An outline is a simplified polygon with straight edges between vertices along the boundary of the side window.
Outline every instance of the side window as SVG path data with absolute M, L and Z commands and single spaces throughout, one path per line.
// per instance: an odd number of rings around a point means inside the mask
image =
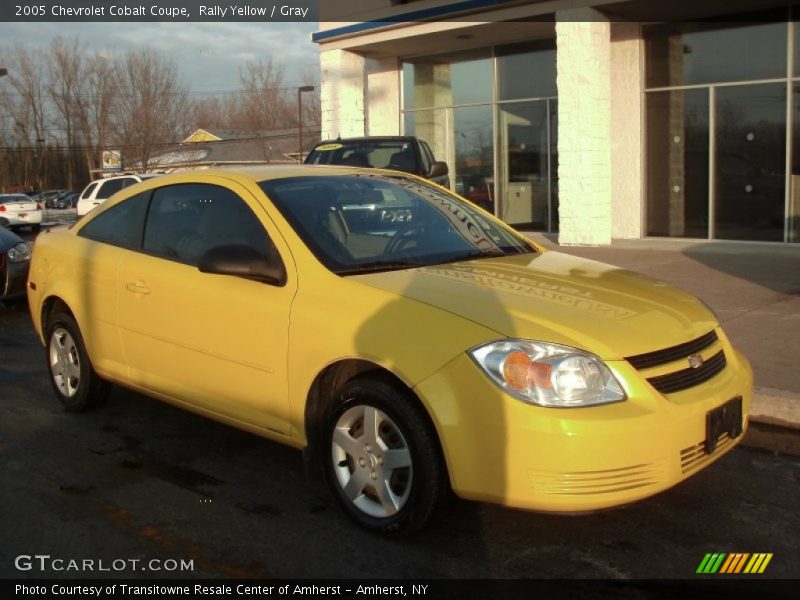
M 89 198 L 98 185 L 98 182 L 94 182 L 89 185 L 82 194 L 81 199 L 85 199 Z
M 79 236 L 120 247 L 138 250 L 141 243 L 144 221 L 147 211 L 149 191 L 132 197 L 116 205 L 94 217 L 78 231 Z
M 122 187 L 123 189 L 130 186 L 135 184 L 138 183 L 137 179 L 131 177 L 120 180 L 122 181 Z
M 266 255 L 277 256 L 277 252 L 269 239 L 263 226 L 245 202 L 233 192 L 225 188 L 208 184 L 180 184 L 161 188 L 154 192 L 147 220 L 143 249 L 155 255 L 195 266 L 203 254 L 213 247 L 232 244 L 246 244 Z
M 102 183 L 96 197 L 98 199 L 106 199 L 122 189 L 124 186 L 125 179 L 111 179 Z

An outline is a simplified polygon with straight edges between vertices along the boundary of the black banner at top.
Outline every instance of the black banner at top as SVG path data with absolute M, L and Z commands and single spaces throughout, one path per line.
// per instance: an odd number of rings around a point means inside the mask
M 9 22 L 204 22 L 319 22 L 319 0 L 76 0 L 0 0 L 0 21 Z
M 601 0 L 586 3 L 586 7 L 572 10 L 569 3 L 560 4 L 545 0 L 452 0 L 448 2 L 397 0 L 78 0 L 0 0 L 0 22 L 312 22 L 349 23 L 338 32 L 343 34 L 411 22 L 459 20 L 468 21 L 473 17 L 476 22 L 584 20 L 633 21 L 637 22 L 703 20 L 734 22 L 741 21 L 780 21 L 795 17 L 799 12 L 791 0 L 738 0 L 722 3 L 706 3 L 695 0 L 623 0 L 611 3 Z

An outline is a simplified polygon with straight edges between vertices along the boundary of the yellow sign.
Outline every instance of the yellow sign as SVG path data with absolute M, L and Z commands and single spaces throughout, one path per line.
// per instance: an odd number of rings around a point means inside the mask
M 314 150 L 319 151 L 328 151 L 335 150 L 340 148 L 344 145 L 340 143 L 333 143 L 329 144 L 326 144 L 315 147 Z

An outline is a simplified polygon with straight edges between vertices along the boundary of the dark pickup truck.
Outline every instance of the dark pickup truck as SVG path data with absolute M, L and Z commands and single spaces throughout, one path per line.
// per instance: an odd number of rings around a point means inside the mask
M 311 150 L 305 160 L 305 164 L 343 165 L 363 167 L 384 168 L 407 172 L 427 178 L 449 188 L 448 166 L 445 162 L 437 161 L 427 143 L 422 139 L 412 136 L 371 136 L 321 141 Z

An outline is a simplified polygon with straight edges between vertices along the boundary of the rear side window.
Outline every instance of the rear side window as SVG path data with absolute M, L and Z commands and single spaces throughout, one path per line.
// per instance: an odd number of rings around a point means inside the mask
M 132 178 L 122 178 L 120 179 L 114 179 L 103 182 L 97 194 L 97 199 L 107 199 L 125 187 L 137 181 Z
M 263 226 L 252 211 L 242 199 L 229 189 L 209 184 L 181 184 L 160 188 L 154 192 L 147 220 L 143 250 L 154 255 L 195 266 L 206 251 L 217 246 L 236 244 L 247 244 L 263 254 L 274 256 L 276 252 Z
M 81 197 L 81 199 L 85 199 L 89 198 L 98 185 L 98 182 L 94 182 L 89 185 L 84 191 Z
M 101 213 L 92 219 L 79 231 L 77 235 L 96 241 L 125 248 L 138 250 L 141 244 L 143 226 L 147 211 L 149 192 L 144 192 L 120 203 Z

